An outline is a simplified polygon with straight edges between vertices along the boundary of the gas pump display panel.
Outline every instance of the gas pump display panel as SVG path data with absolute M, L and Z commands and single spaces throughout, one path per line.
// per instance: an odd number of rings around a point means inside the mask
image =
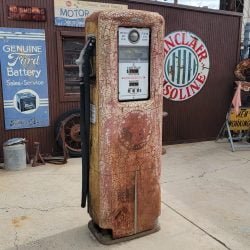
M 119 101 L 141 100 L 145 100 L 149 99 L 149 52 L 150 28 L 133 28 L 119 27 L 118 35 L 119 37 L 119 42 L 118 46 L 119 54 L 119 91 L 118 95 Z

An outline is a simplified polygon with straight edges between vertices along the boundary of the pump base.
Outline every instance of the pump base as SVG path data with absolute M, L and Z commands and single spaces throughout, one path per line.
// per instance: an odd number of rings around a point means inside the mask
M 145 236 L 156 232 L 160 230 L 160 226 L 158 225 L 155 226 L 155 228 L 129 236 L 124 237 L 116 239 L 112 239 L 112 236 L 110 232 L 109 234 L 109 230 L 106 230 L 102 229 L 91 220 L 88 224 L 88 227 L 91 232 L 100 243 L 104 245 L 110 245 L 119 243 L 131 240 Z

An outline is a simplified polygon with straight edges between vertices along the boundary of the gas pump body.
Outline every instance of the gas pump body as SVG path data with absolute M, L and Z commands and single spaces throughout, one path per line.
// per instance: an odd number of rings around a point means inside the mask
M 86 37 L 94 36 L 96 40 L 96 56 L 94 62 L 96 70 L 96 81 L 92 84 L 90 97 L 91 103 L 90 153 L 88 211 L 93 221 L 99 228 L 112 230 L 112 238 L 115 239 L 137 234 L 157 227 L 157 220 L 160 214 L 160 187 L 159 180 L 160 176 L 162 141 L 162 113 L 163 53 L 164 19 L 157 13 L 133 10 L 125 11 L 103 11 L 94 13 L 86 19 Z

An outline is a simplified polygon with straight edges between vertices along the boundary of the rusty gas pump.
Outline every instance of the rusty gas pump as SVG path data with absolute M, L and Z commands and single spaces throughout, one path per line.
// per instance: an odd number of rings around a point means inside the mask
M 164 20 L 160 14 L 136 10 L 110 11 L 95 12 L 86 19 L 86 45 L 77 61 L 80 66 L 81 86 L 81 110 L 82 125 L 81 129 L 83 156 L 83 175 L 82 208 L 88 203 L 88 211 L 92 219 L 89 224 L 89 228 L 99 241 L 105 244 L 111 244 L 119 241 L 142 236 L 159 230 L 158 219 L 160 212 L 160 186 L 159 182 L 160 174 L 162 143 L 162 116 L 163 50 Z

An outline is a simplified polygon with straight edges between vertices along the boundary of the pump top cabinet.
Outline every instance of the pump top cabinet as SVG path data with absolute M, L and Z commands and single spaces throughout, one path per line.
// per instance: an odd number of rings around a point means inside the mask
M 159 183 L 161 162 L 162 118 L 163 51 L 164 19 L 157 13 L 134 10 L 112 11 L 108 10 L 94 13 L 86 19 L 86 38 L 94 37 L 96 42 L 95 58 L 91 61 L 94 66 L 96 79 L 91 85 L 90 101 L 91 99 L 92 122 L 90 130 L 90 154 L 88 208 L 93 223 L 102 229 L 108 229 L 111 233 L 113 239 L 134 235 L 155 229 L 158 224 L 157 220 L 160 214 L 160 187 Z

